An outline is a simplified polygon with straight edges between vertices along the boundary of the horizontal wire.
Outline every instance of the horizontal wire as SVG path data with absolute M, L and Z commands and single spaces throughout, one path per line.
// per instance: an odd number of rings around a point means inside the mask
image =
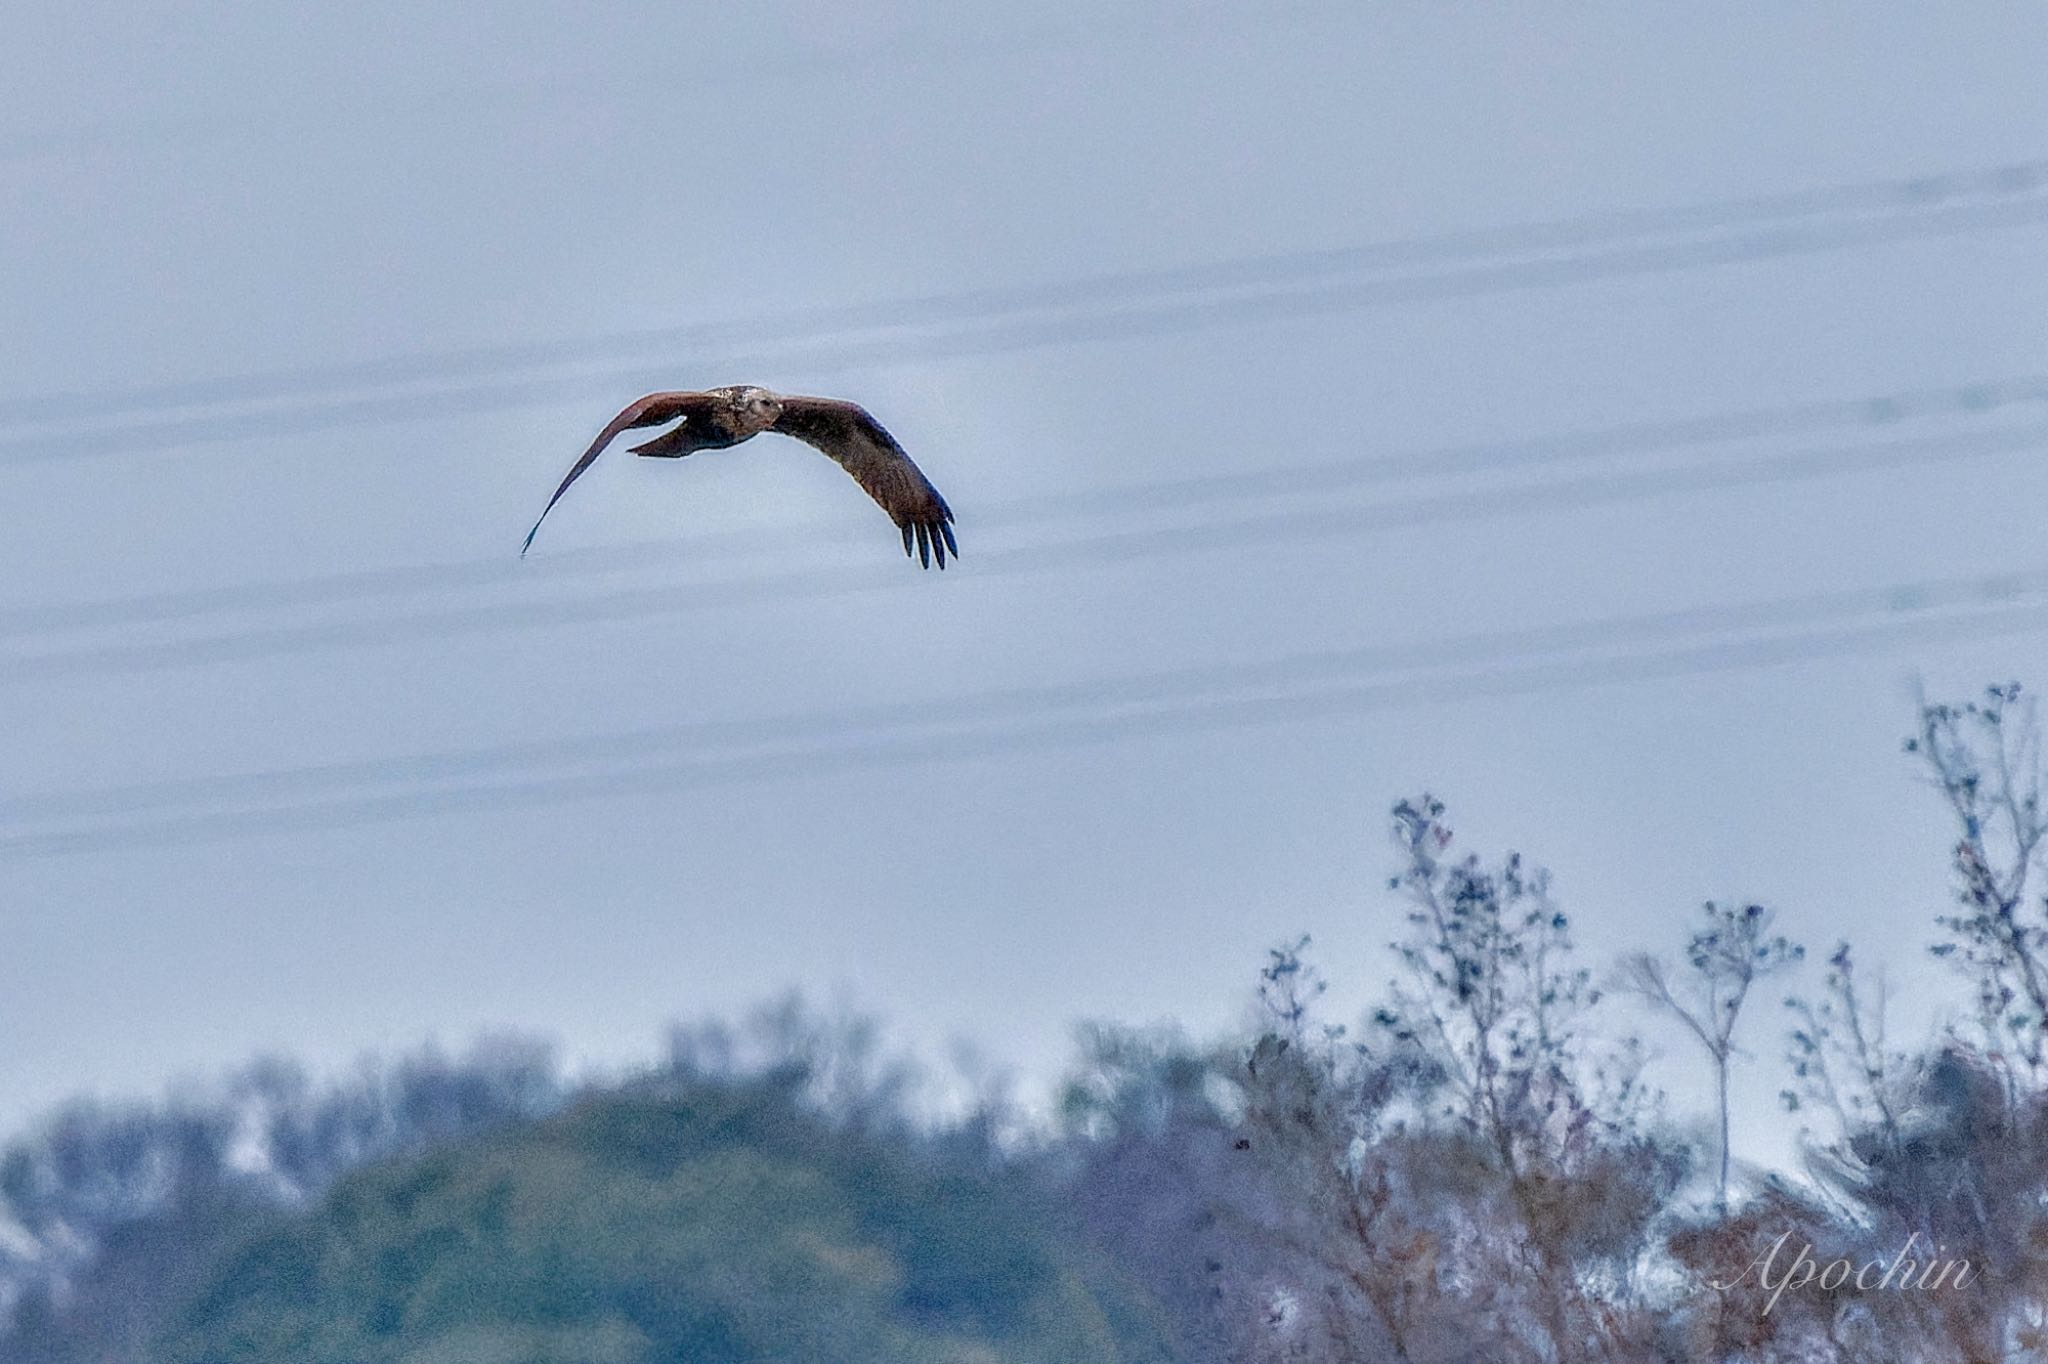
M 473 810 L 490 810 L 765 780 L 1129 739 L 1158 734 L 1235 728 L 1362 713 L 1387 707 L 1527 693 L 1587 685 L 1645 682 L 1696 673 L 1787 664 L 1931 639 L 1954 640 L 2038 631 L 2048 626 L 2048 602 L 1954 616 L 1864 623 L 1758 639 L 1714 641 L 1610 658 L 1528 662 L 1424 679 L 1334 678 L 1323 690 L 1244 697 L 1175 694 L 1173 681 L 1126 679 L 1111 684 L 1127 699 L 1154 707 L 1139 713 L 1042 719 L 1025 713 L 995 731 L 889 738 L 877 743 L 817 747 L 791 752 L 720 754 L 597 773 L 539 775 L 442 791 L 352 796 L 251 810 L 182 814 L 106 828 L 0 834 L 0 856 L 48 856 L 357 825 Z M 1980 593 L 1995 599 L 2020 580 L 2039 586 L 2048 571 L 1974 580 Z M 1957 584 L 1925 583 L 1889 589 L 1894 601 L 1952 592 Z M 1780 602 L 1761 604 L 1767 617 L 1787 608 Z M 1303 660 L 1279 660 L 1265 666 L 1285 667 Z
M 917 323 L 922 332 L 845 339 L 818 334 L 758 332 L 750 341 L 737 328 L 669 338 L 665 346 L 701 346 L 711 352 L 688 361 L 695 368 L 799 367 L 818 373 L 892 363 L 954 358 L 1095 340 L 1112 340 L 1366 308 L 1460 298 L 1791 256 L 2048 222 L 2048 197 L 2037 193 L 2048 173 L 2031 163 L 1985 173 L 1981 182 L 2011 197 L 1980 204 L 1946 204 L 1846 222 L 1768 224 L 1704 242 L 1591 244 L 1577 256 L 1488 264 L 1387 278 L 1348 280 L 1323 271 L 1252 279 L 1241 287 L 1255 292 L 1219 296 L 1123 296 L 1105 281 L 1057 286 L 1072 295 L 1066 315 L 1034 316 L 1048 307 L 1035 303 L 995 312 L 980 294 L 982 308 Z M 432 383 L 428 391 L 355 394 L 328 388 L 263 390 L 262 399 L 293 403 L 273 410 L 176 415 L 184 408 L 254 400 L 227 396 L 219 385 L 252 384 L 251 396 L 271 380 L 244 380 L 150 390 L 132 397 L 84 394 L 0 403 L 10 425 L 67 422 L 59 431 L 0 432 L 0 464 L 162 451 L 194 444 L 413 420 L 484 405 L 500 408 L 554 403 L 616 384 L 658 387 L 672 382 L 676 362 L 606 363 L 576 376 L 505 376 L 488 366 L 457 366 L 442 376 L 419 362 L 373 383 Z M 1944 183 L 1925 179 L 1901 183 L 1902 202 L 1910 201 L 1910 185 Z
M 1882 427 L 1938 415 L 1978 416 L 2027 403 L 2048 403 L 2048 374 L 1898 391 L 1873 397 L 1736 410 L 1674 420 L 1636 422 L 1530 439 L 1485 442 L 1338 462 L 1263 466 L 1248 477 L 1243 471 L 1038 496 L 982 508 L 972 519 L 976 529 L 1024 527 L 1073 515 L 1183 509 L 1211 502 L 1351 490 L 1419 476 L 1447 476 L 1532 467 L 1624 455 L 1647 455 L 1697 445 L 1842 428 Z M 726 547 L 758 545 L 767 535 L 803 536 L 806 540 L 869 541 L 872 536 L 843 522 L 801 522 L 769 530 L 732 531 L 543 554 L 530 564 L 506 554 L 483 559 L 345 572 L 300 580 L 141 594 L 130 597 L 0 609 L 0 639 L 99 626 L 160 624 L 218 614 L 278 607 L 344 604 L 461 588 L 545 582 L 702 559 Z
M 1595 238 L 1713 229 L 1838 212 L 1913 209 L 1988 191 L 2004 196 L 2030 193 L 2048 181 L 2048 161 L 2024 161 L 1996 166 L 1792 191 L 1660 209 L 1629 209 L 1330 249 L 1256 255 L 1196 265 L 1111 273 L 1039 285 L 987 288 L 883 302 L 810 309 L 752 323 L 740 321 L 643 329 L 577 340 L 492 346 L 153 386 L 125 393 L 90 391 L 0 399 L 0 425 L 72 419 L 83 406 L 101 417 L 155 413 L 173 407 L 304 396 L 342 388 L 418 382 L 424 377 L 469 377 L 500 370 L 631 355 L 652 348 L 733 346 L 772 338 L 952 322 L 975 315 L 1097 303 L 1107 297 L 1286 280 L 1291 277 L 1569 245 Z
M 977 577 L 1002 577 L 1220 549 L 1340 537 L 1535 510 L 1566 511 L 1662 495 L 1742 487 L 2013 453 L 2048 444 L 2048 424 L 2030 427 L 1816 450 L 1699 467 L 1628 474 L 1605 473 L 1541 484 L 1427 496 L 1355 507 L 1302 509 L 1178 527 L 1134 530 L 977 553 L 970 571 Z M 461 635 L 679 615 L 764 601 L 826 598 L 874 590 L 929 590 L 892 561 L 859 570 L 810 571 L 699 583 L 626 589 L 564 600 L 505 602 L 315 624 L 262 627 L 177 640 L 88 646 L 31 654 L 0 655 L 0 685 L 70 676 L 203 665 L 320 650 L 445 640 Z
M 972 721 L 994 708 L 1096 705 L 1162 686 L 1253 686 L 1371 670 L 1413 670 L 1553 653 L 1633 646 L 1687 635 L 1793 628 L 1861 614 L 1916 612 L 2006 604 L 2030 592 L 2048 592 L 2048 570 L 1928 581 L 1880 589 L 1848 589 L 1756 602 L 1700 607 L 1597 621 L 1472 633 L 1402 645 L 1373 645 L 1228 666 L 1206 665 L 1124 679 L 986 691 L 973 696 L 867 706 L 755 720 L 702 721 L 599 735 L 316 766 L 276 773 L 156 782 L 93 792 L 0 798 L 0 818 L 131 810 L 148 805 L 233 794 L 252 783 L 273 792 L 290 783 L 443 778 L 543 763 L 626 757 L 713 742 L 742 743 L 785 738 L 792 732 L 834 733 L 845 729 Z

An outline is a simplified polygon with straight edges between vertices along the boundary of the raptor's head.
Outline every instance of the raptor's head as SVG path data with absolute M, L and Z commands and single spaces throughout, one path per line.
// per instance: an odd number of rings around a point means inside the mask
M 782 406 L 779 395 L 761 387 L 749 385 L 735 385 L 718 390 L 743 429 L 764 430 L 771 426 L 781 414 Z

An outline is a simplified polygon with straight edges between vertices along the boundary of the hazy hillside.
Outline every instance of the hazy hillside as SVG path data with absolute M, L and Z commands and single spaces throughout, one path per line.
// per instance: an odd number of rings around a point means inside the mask
M 848 1138 L 796 1117 L 772 1086 L 675 1096 L 594 1098 L 555 1118 L 360 1172 L 343 1181 L 311 1216 L 259 1237 L 224 1263 L 213 1284 L 180 1313 L 162 1356 L 166 1361 L 457 1364 L 604 1364 L 786 1360 L 984 1362 L 1157 1360 L 1168 1357 L 1130 1298 L 1106 1294 L 1020 1201 L 975 1175 L 936 1173 L 891 1144 Z

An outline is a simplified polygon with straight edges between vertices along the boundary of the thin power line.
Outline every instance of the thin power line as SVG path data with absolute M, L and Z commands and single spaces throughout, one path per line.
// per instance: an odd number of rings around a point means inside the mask
M 627 358 L 653 348 L 723 348 L 856 331 L 931 325 L 1044 308 L 1099 305 L 1105 299 L 1278 282 L 1344 271 L 1423 264 L 1683 231 L 1707 231 L 1842 213 L 1916 211 L 1975 197 L 2022 198 L 2048 186 L 2048 159 L 1728 199 L 1661 209 L 1630 209 L 1319 250 L 1253 255 L 1197 265 L 1112 273 L 1039 285 L 999 287 L 794 312 L 768 319 L 649 328 L 575 340 L 492 346 L 152 386 L 121 394 L 86 391 L 0 400 L 0 424 L 71 420 L 86 406 L 102 417 L 150 414 L 193 405 L 304 397 L 344 389 L 466 377 L 572 362 Z
M 1192 525 L 1133 530 L 977 552 L 971 571 L 978 577 L 1021 575 L 1171 555 L 1399 530 L 1496 515 L 1577 510 L 1620 501 L 1932 464 L 2038 448 L 2048 441 L 2048 423 L 2025 427 L 1820 449 L 1684 468 L 1596 474 L 1532 485 L 1423 496 L 1357 506 L 1312 508 L 1241 516 Z M 500 602 L 308 624 L 265 626 L 164 641 L 85 645 L 0 659 L 0 684 L 100 673 L 205 665 L 321 650 L 441 641 L 461 635 L 678 615 L 767 601 L 824 598 L 874 590 L 918 588 L 892 560 L 867 568 L 793 572 L 679 585 L 633 588 L 558 600 Z
M 498 773 L 539 765 L 641 758 L 717 745 L 746 745 L 809 736 L 969 722 L 1018 710 L 1068 709 L 1122 703 L 1164 690 L 1262 687 L 1371 674 L 1491 665 L 1575 652 L 1628 649 L 1708 635 L 1810 629 L 1864 616 L 1923 618 L 1933 614 L 2006 606 L 2033 594 L 2048 594 L 2048 569 L 2030 572 L 1933 580 L 1886 588 L 1847 589 L 1590 621 L 1458 634 L 1443 639 L 1327 650 L 1231 665 L 1202 665 L 1125 678 L 1046 686 L 995 689 L 963 697 L 851 707 L 758 720 L 702 721 L 619 732 L 307 767 L 263 774 L 179 779 L 82 792 L 0 797 L 0 819 L 122 813 L 207 799 L 286 794 L 297 788 L 370 782 L 421 781 Z
M 631 359 L 647 349 L 688 352 L 692 371 L 782 366 L 815 372 L 1164 333 L 1365 308 L 1459 298 L 1799 255 L 2048 222 L 2048 163 L 2019 163 L 1994 169 L 1703 206 L 1670 218 L 1729 234 L 1703 240 L 1635 241 L 1659 215 L 1650 211 L 1426 240 L 1232 261 L 1175 271 L 1138 272 L 1034 288 L 985 291 L 796 315 L 773 322 L 703 325 L 580 342 L 501 348 L 158 387 L 129 394 L 79 394 L 0 402 L 0 463 L 171 449 L 195 443 L 440 416 L 462 405 L 528 406 L 572 398 L 610 385 L 653 386 L 672 383 L 676 362 Z M 1458 262 L 1519 233 L 1523 249 L 1576 253 L 1529 260 Z M 1402 260 L 1451 264 L 1417 273 L 1355 279 L 1348 275 Z M 1889 207 L 1877 216 L 1835 221 L 1821 214 Z M 580 366 L 578 374 L 545 374 L 566 364 Z
M 1250 478 L 1243 471 L 1044 495 L 979 509 L 972 520 L 976 530 L 1023 528 L 1093 515 L 1179 510 L 1219 502 L 1241 505 L 1250 498 L 1339 493 L 1420 477 L 1459 476 L 1624 456 L 1641 456 L 1703 445 L 1849 429 L 1884 429 L 1941 416 L 1978 417 L 2019 406 L 2048 404 L 2048 374 L 1900 391 L 1861 399 L 1832 399 L 1566 432 L 1542 437 L 1468 444 L 1344 461 L 1263 466 Z M 141 594 L 120 598 L 0 609 L 0 639 L 117 625 L 154 625 L 257 610 L 370 602 L 449 590 L 562 580 L 707 559 L 727 549 L 757 546 L 765 536 L 868 542 L 869 528 L 812 521 L 773 529 L 724 532 L 544 554 L 531 564 L 505 554 L 483 559 L 345 572 L 300 580 Z
M 1697 673 L 1788 664 L 1932 639 L 1963 639 L 2036 631 L 2048 626 L 2048 602 L 1984 607 L 2048 585 L 2048 570 L 2007 577 L 1906 585 L 1882 594 L 1835 594 L 1835 601 L 1866 610 L 1871 599 L 1965 604 L 1965 613 L 1917 616 L 1911 620 L 1812 622 L 1792 633 L 1688 643 L 1606 657 L 1550 659 L 1505 655 L 1487 665 L 1435 677 L 1400 678 L 1372 668 L 1347 676 L 1331 654 L 1271 661 L 1245 669 L 1212 668 L 1068 687 L 996 693 L 972 716 L 973 701 L 934 705 L 950 719 L 977 718 L 987 727 L 952 734 L 853 729 L 795 749 L 675 755 L 607 771 L 536 773 L 447 790 L 328 796 L 246 810 L 173 813 L 109 827 L 0 834 L 0 855 L 43 856 L 347 826 L 473 810 L 499 809 L 1134 739 L 1153 734 L 1229 729 L 1357 714 L 1390 707 L 1604 684 L 1643 682 Z M 237 792 L 277 795 L 302 776 L 379 775 L 379 764 L 351 765 L 41 798 L 44 814 L 148 811 L 155 796 L 222 798 Z M 1649 638 L 1681 619 L 1730 621 L 1746 609 L 1761 623 L 1806 615 L 1818 597 L 1624 619 L 1573 628 L 1585 638 Z M 403 780 L 417 779 L 420 761 L 450 763 L 480 772 L 511 749 L 395 760 L 380 770 Z M 1286 689 L 1245 696 L 1216 694 L 1219 680 L 1238 685 L 1255 675 L 1289 683 Z M 592 753 L 645 742 L 645 733 L 583 740 Z M 821 716 L 761 723 L 803 732 Z M 32 797 L 8 802 L 8 814 L 34 814 L 38 802 Z M 1077 699 L 1096 713 L 1071 714 Z

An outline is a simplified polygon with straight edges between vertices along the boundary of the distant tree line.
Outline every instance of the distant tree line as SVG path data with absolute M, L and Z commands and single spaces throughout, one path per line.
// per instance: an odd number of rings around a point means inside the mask
M 1953 901 L 1933 922 L 1930 950 L 1963 984 L 1966 1004 L 1930 1050 L 1903 1051 L 1887 1040 L 1884 989 L 1844 941 L 1829 949 L 1819 987 L 1757 1017 L 1774 980 L 1804 955 L 1760 904 L 1708 902 L 1672 951 L 1587 963 L 1545 873 L 1513 854 L 1490 860 L 1459 849 L 1444 804 L 1426 794 L 1392 806 L 1393 893 L 1406 908 L 1389 988 L 1363 1020 L 1327 1018 L 1324 977 L 1306 937 L 1273 948 L 1256 978 L 1256 1026 L 1212 1045 L 1167 1028 L 1088 1027 L 1051 1122 L 1028 1119 L 1002 1081 L 977 1070 L 946 1106 L 868 1019 L 782 1001 L 737 1024 L 678 1027 L 660 1063 L 625 1079 L 571 1080 L 544 1045 L 497 1038 L 458 1058 L 426 1051 L 322 1081 L 276 1060 L 156 1103 L 69 1105 L 0 1154 L 0 1359 L 27 1364 L 158 1359 L 206 1321 L 270 1319 L 283 1310 L 235 1297 L 259 1246 L 283 1246 L 330 1278 L 363 1263 L 364 1190 L 422 1286 L 495 1254 L 486 1180 L 442 1244 L 410 1227 L 398 1171 L 472 1151 L 513 1191 L 573 1134 L 579 1198 L 601 1202 L 629 1124 L 604 1104 L 681 1103 L 696 1124 L 754 1095 L 719 1131 L 812 1192 L 783 1215 L 841 1220 L 832 1272 L 850 1312 L 904 1325 L 887 1358 L 923 1357 L 920 1329 L 983 1332 L 990 1360 L 1055 1358 L 1084 1338 L 1095 1357 L 1237 1364 L 1374 1361 L 1994 1361 L 2048 1356 L 2048 908 L 2038 881 L 2048 830 L 2032 701 L 2011 684 L 1959 705 L 1922 703 L 1906 751 L 1952 823 Z M 1783 1040 L 1784 1104 L 1806 1128 L 1801 1172 L 1742 1179 L 1729 1151 L 1729 1075 L 1775 1027 Z M 621 1267 L 614 1304 L 591 1278 L 573 1339 L 622 1359 L 755 1357 L 772 1326 L 721 1297 L 719 1346 L 675 1346 L 625 1307 L 655 1291 Z M 1618 994 L 1670 1019 L 1697 1050 L 1715 1121 L 1698 1137 L 1642 1082 L 1643 1047 L 1602 1013 Z M 355 1308 L 294 1290 L 308 1339 L 402 1339 L 405 1303 L 382 1338 Z M 701 1258 L 714 1204 L 684 1200 L 695 1170 L 674 1153 L 657 1171 Z M 791 1261 L 733 1252 L 757 1295 L 787 1295 Z M 553 1358 L 524 1316 L 519 1348 L 491 1358 Z M 634 1211 L 635 1236 L 668 1235 Z

